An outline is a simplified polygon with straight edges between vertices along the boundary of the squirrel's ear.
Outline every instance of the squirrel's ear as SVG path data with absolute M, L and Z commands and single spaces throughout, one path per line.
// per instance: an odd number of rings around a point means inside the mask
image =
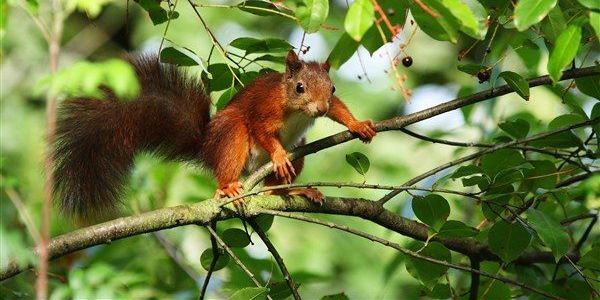
M 301 68 L 302 64 L 299 59 L 297 55 L 294 51 L 292 48 L 288 53 L 286 59 L 286 72 L 289 78 L 293 75 Z
M 327 61 L 325 62 L 321 65 L 323 69 L 327 71 L 328 73 L 330 69 L 330 63 Z

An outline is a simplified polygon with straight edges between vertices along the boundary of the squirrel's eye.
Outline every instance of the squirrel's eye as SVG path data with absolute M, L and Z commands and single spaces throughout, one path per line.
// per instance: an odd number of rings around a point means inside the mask
M 336 90 L 336 88 L 334 84 L 332 87 L 332 94 L 334 94 Z
M 305 92 L 304 85 L 302 83 L 298 82 L 296 86 L 296 92 L 299 93 L 303 93 Z

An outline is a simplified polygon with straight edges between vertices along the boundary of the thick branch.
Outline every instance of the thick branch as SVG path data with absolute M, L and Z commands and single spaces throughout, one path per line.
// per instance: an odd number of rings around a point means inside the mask
M 223 200 L 210 199 L 190 205 L 184 205 L 160 209 L 138 215 L 125 217 L 84 228 L 59 236 L 50 241 L 49 248 L 50 259 L 54 259 L 73 252 L 101 244 L 107 244 L 112 241 L 132 236 L 190 224 L 208 224 L 213 221 L 235 218 L 239 216 L 235 211 L 226 207 L 219 207 Z M 256 196 L 247 199 L 245 211 L 247 217 L 255 216 L 265 209 L 293 212 L 317 213 L 354 216 L 373 222 L 402 235 L 423 241 L 428 239 L 428 230 L 426 225 L 400 216 L 369 200 L 341 198 L 327 198 L 324 204 L 320 206 L 300 197 L 294 197 L 284 198 L 276 196 Z M 500 260 L 486 246 L 472 239 L 444 239 L 435 237 L 431 239 L 441 243 L 449 249 L 471 257 L 476 257 L 482 260 Z M 524 264 L 540 262 L 549 263 L 554 263 L 554 258 L 551 252 L 531 252 L 523 254 L 516 262 Z M 33 266 L 19 266 L 14 261 L 0 271 L 0 280 L 5 280 Z M 573 255 L 573 260 L 577 261 L 579 256 Z
M 378 132 L 393 130 L 397 130 L 404 127 L 433 117 L 456 109 L 500 96 L 514 92 L 507 84 L 499 87 L 480 92 L 466 97 L 458 98 L 430 108 L 404 116 L 400 116 L 386 120 L 378 122 L 375 125 Z M 289 154 L 289 158 L 293 160 L 351 140 L 355 138 L 349 131 L 345 131 L 313 142 L 298 148 Z M 250 190 L 272 171 L 272 163 L 269 162 L 257 170 L 247 178 L 244 184 L 245 190 Z M 600 71 L 596 66 L 570 70 L 563 72 L 562 80 L 599 75 Z M 548 75 L 528 79 L 529 87 L 552 84 L 552 82 Z

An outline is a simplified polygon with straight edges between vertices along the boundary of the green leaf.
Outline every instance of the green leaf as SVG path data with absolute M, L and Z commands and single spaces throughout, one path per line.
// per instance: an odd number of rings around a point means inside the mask
M 280 281 L 276 282 L 271 282 L 268 284 L 269 292 L 269 296 L 270 296 L 275 300 L 283 300 L 289 297 L 292 293 L 291 289 L 288 286 L 287 282 L 283 281 Z M 296 283 L 296 288 L 300 285 Z M 294 278 L 296 278 L 295 275 Z
M 370 162 L 367 156 L 359 152 L 354 152 L 346 155 L 346 159 L 347 163 L 351 165 L 359 174 L 364 175 L 366 174 L 369 169 L 370 165 Z
M 541 30 L 545 36 L 545 38 L 554 44 L 559 35 L 564 31 L 567 25 L 563 12 L 559 5 L 556 5 L 548 14 L 547 18 L 544 19 L 541 24 Z
M 490 177 L 493 178 L 501 171 L 505 169 L 518 166 L 524 163 L 525 161 L 522 155 L 518 150 L 510 149 L 501 149 L 488 154 L 484 155 L 481 160 L 481 166 Z
M 425 197 L 414 197 L 412 200 L 412 207 L 413 211 L 419 220 L 428 225 L 438 232 L 446 221 L 450 213 L 450 207 L 446 199 L 439 195 L 435 194 L 430 194 Z
M 486 285 L 486 288 L 479 288 L 478 295 L 477 299 L 484 299 L 503 300 L 507 300 L 511 299 L 511 291 L 509 287 L 504 283 L 500 281 L 495 280 L 490 282 L 490 286 Z
M 255 218 L 255 221 L 263 231 L 267 232 L 271 227 L 274 221 L 274 216 L 272 215 L 261 214 Z
M 174 64 L 180 66 L 193 66 L 198 65 L 199 58 L 196 55 L 196 54 L 188 50 L 180 50 L 173 47 L 167 47 L 161 50 L 160 57 L 160 61 L 164 63 Z M 194 59 L 193 57 L 197 58 L 198 60 Z M 187 51 L 189 53 L 183 53 Z
M 359 44 L 350 37 L 348 33 L 344 32 L 334 47 L 329 56 L 327 60 L 332 68 L 337 69 L 347 61 L 351 58 L 358 48 Z
M 442 2 L 437 0 L 423 0 L 421 2 L 435 13 L 437 14 L 437 17 L 432 16 L 431 14 L 425 11 L 414 1 L 410 1 L 410 10 L 415 20 L 421 29 L 428 35 L 434 39 L 441 41 L 449 41 L 453 43 L 456 43 L 458 36 L 458 30 L 460 27 L 458 21 L 447 8 L 443 6 Z
M 203 78 L 206 82 L 207 79 L 209 83 L 209 89 L 211 92 L 223 90 L 231 88 L 234 83 L 234 78 L 232 73 L 227 64 L 223 63 L 218 63 L 216 64 L 212 64 L 208 66 L 207 71 L 210 75 L 209 78 L 207 73 L 203 73 Z
M 216 104 L 216 108 L 218 112 L 219 111 L 226 107 L 228 103 L 232 100 L 235 95 L 237 94 L 238 90 L 235 85 L 232 85 L 222 93 Z
M 296 15 L 303 29 L 308 33 L 313 33 L 318 31 L 327 18 L 329 11 L 329 4 L 328 0 L 306 0 L 298 4 L 296 11 Z
M 276 63 L 280 64 L 284 64 L 285 62 L 285 57 L 281 56 L 276 56 L 268 54 L 260 56 L 256 58 L 255 57 L 255 61 L 267 61 Z M 248 73 L 247 71 L 246 73 Z
M 293 16 L 293 12 L 290 10 L 281 6 L 277 6 L 273 3 L 268 1 L 256 0 L 247 0 L 237 5 L 238 9 L 255 15 L 262 16 L 281 16 L 282 13 L 289 16 Z
M 254 38 L 246 37 L 241 37 L 243 38 L 238 38 L 232 41 L 229 45 L 233 47 L 237 48 L 241 50 L 245 50 L 246 55 L 256 53 L 279 53 L 286 52 L 294 47 L 284 40 L 271 38 L 272 39 L 265 39 L 263 40 Z
M 537 233 L 543 243 L 551 249 L 557 263 L 561 257 L 567 253 L 569 249 L 569 239 L 568 235 L 560 223 L 542 211 L 534 209 L 527 210 L 527 215 L 529 224 Z
M 423 292 L 428 296 L 428 299 L 452 299 L 451 288 L 448 284 L 441 284 L 437 283 L 430 291 L 428 288 L 425 288 Z
M 555 164 L 548 160 L 531 160 L 529 161 L 534 167 L 534 169 L 530 169 L 524 170 L 525 179 L 523 182 L 523 187 L 533 192 L 534 192 L 539 188 L 547 189 L 551 189 L 555 187 L 559 179 L 559 174 L 557 174 L 557 170 Z
M 246 287 L 235 292 L 229 299 L 230 300 L 251 300 L 266 299 L 266 297 L 269 291 L 269 288 L 263 287 Z
M 516 3 L 514 17 L 514 21 L 516 28 L 520 31 L 524 31 L 531 26 L 540 22 L 557 3 L 557 0 L 521 0 Z
M 493 253 L 497 255 L 505 262 L 510 262 L 520 256 L 529 245 L 532 238 L 529 232 L 520 224 L 516 222 L 512 224 L 502 220 L 500 220 L 491 227 L 488 236 L 488 241 L 490 249 Z
M 222 240 L 230 247 L 235 248 L 241 248 L 245 247 L 251 243 L 246 232 L 240 229 L 236 228 L 229 228 L 223 232 L 222 236 Z
M 103 63 L 104 75 L 104 85 L 108 86 L 119 98 L 132 99 L 138 95 L 141 88 L 136 76 L 137 76 L 133 67 L 128 63 L 119 59 L 112 59 Z
M 327 295 L 320 298 L 320 300 L 349 300 L 349 298 L 346 294 L 342 292 L 342 293 Z
M 344 27 L 347 33 L 356 41 L 360 41 L 363 36 L 367 31 L 373 24 L 375 15 L 374 8 L 371 0 L 357 0 L 351 4 L 346 15 L 344 23 Z
M 162 24 L 163 23 L 170 19 L 175 19 L 180 15 L 176 12 L 170 14 L 164 9 L 160 6 L 160 2 L 155 0 L 139 0 L 138 3 L 143 9 L 147 11 L 154 25 Z
M 437 282 L 440 277 L 445 274 L 448 269 L 448 267 L 422 260 L 412 257 L 408 257 L 405 263 L 406 268 L 410 275 L 412 276 L 429 288 L 432 288 Z M 451 262 L 451 252 L 438 242 L 429 242 L 426 247 L 421 250 L 419 254 L 442 261 Z
M 600 4 L 598 1 L 594 0 L 578 0 L 579 3 L 583 6 L 590 9 L 598 11 L 600 10 Z
M 525 138 L 529 132 L 530 128 L 530 126 L 528 122 L 522 119 L 516 119 L 511 121 L 507 121 L 498 125 L 500 129 L 507 133 L 515 138 L 520 139 Z
M 462 222 L 454 220 L 447 220 L 443 225 L 439 231 L 438 236 L 453 238 L 472 237 L 477 235 L 479 231 L 472 227 L 468 226 Z
M 597 40 L 600 40 L 600 12 L 594 11 L 590 11 L 589 16 L 589 22 L 594 31 L 595 31 Z
M 499 77 L 503 78 L 510 87 L 519 95 L 525 100 L 529 100 L 530 93 L 529 90 L 529 83 L 522 77 L 518 74 L 510 71 L 506 71 L 499 74 Z
M 569 65 L 576 55 L 579 48 L 582 34 L 581 27 L 574 25 L 570 25 L 558 36 L 555 46 L 551 51 L 547 67 L 550 76 L 553 82 L 555 83 L 559 81 L 562 75 L 562 69 Z
M 457 169 L 451 176 L 450 178 L 458 178 L 468 176 L 475 174 L 481 174 L 485 171 L 483 169 L 477 166 L 473 165 L 465 165 L 467 166 L 462 166 Z
M 595 75 L 597 76 L 583 77 L 575 79 L 576 85 L 577 87 L 582 93 L 592 97 L 600 101 L 600 75 Z M 600 18 L 598 21 L 600 22 Z
M 462 72 L 472 75 L 477 75 L 481 70 L 486 69 L 486 66 L 483 66 L 479 64 L 461 64 L 457 66 L 457 69 Z
M 592 248 L 592 249 L 585 253 L 578 262 L 578 265 L 585 268 L 600 270 L 600 244 L 596 243 Z
M 210 267 L 213 257 L 213 252 L 212 248 L 208 248 L 201 254 L 200 261 L 203 268 L 208 271 Z M 222 269 L 228 265 L 230 259 L 229 256 L 225 253 L 221 253 L 222 251 L 221 249 L 217 250 L 219 251 L 220 255 L 219 255 L 213 271 L 216 271 Z
M 442 0 L 443 4 L 458 21 L 461 25 L 461 31 L 474 38 L 480 40 L 484 39 L 487 31 L 487 27 L 485 23 L 487 17 L 487 13 L 484 7 L 476 0 Z

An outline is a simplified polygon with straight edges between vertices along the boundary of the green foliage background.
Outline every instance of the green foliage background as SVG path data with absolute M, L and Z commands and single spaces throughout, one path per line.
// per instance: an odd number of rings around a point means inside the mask
M 234 54 L 265 59 L 242 69 L 221 57 L 187 1 L 174 1 L 173 13 L 166 2 L 130 1 L 128 10 L 125 1 L 62 1 L 66 14 L 58 74 L 49 76 L 47 46 L 30 15 L 47 16 L 50 4 L 13 0 L 2 3 L 0 170 L 2 175 L 0 239 L 0 258 L 3 266 L 13 257 L 23 262 L 36 261 L 27 250 L 35 244 L 7 191 L 14 189 L 37 227 L 42 200 L 46 92 L 57 96 L 95 94 L 99 84 L 108 85 L 125 98 L 137 94 L 136 80 L 124 64 L 110 60 L 128 51 L 157 51 L 162 42 L 163 60 L 191 66 L 189 72 L 206 80 L 217 110 L 241 87 L 230 70 L 245 83 L 266 68 L 283 71 L 282 61 L 292 32 L 302 29 L 315 33 L 323 42 L 312 44 L 308 52 L 327 53 L 318 60 L 329 59 L 336 70 L 360 47 L 366 47 L 361 56 L 387 57 L 380 34 L 390 39 L 391 27 L 373 25 L 378 12 L 370 0 L 357 0 L 349 6 L 342 1 L 310 0 L 303 2 L 284 1 L 274 16 L 270 2 L 246 1 L 203 2 L 199 10 L 219 42 Z M 600 78 L 596 76 L 576 81 L 577 88 L 566 88 L 571 82 L 531 89 L 523 79 L 549 73 L 555 82 L 574 59 L 576 67 L 599 64 L 600 9 L 594 0 L 521 0 L 514 6 L 505 0 L 421 0 L 440 16 L 434 17 L 414 1 L 381 1 L 377 2 L 393 24 L 403 26 L 400 41 L 390 48 L 394 68 L 365 64 L 370 80 L 357 68 L 331 72 L 339 95 L 359 119 L 383 120 L 454 98 L 507 83 L 518 92 L 464 108 L 442 121 L 461 126 L 443 127 L 412 126 L 413 130 L 439 138 L 469 142 L 500 143 L 600 117 Z M 508 264 L 526 250 L 551 250 L 558 260 L 576 244 L 590 222 L 581 220 L 565 227 L 557 222 L 584 213 L 596 212 L 600 204 L 600 178 L 597 174 L 573 187 L 556 189 L 557 182 L 580 172 L 579 166 L 542 154 L 503 148 L 456 170 L 426 180 L 423 185 L 477 192 L 488 205 L 457 195 L 400 194 L 386 205 L 388 209 L 431 226 L 432 233 L 457 232 L 460 238 L 474 238 L 486 243 L 505 262 L 482 262 L 481 270 L 511 276 L 520 281 L 571 299 L 592 298 L 591 289 L 569 264 L 542 264 L 532 267 Z M 352 299 L 377 298 L 393 299 L 450 298 L 448 283 L 455 294 L 468 297 L 470 275 L 404 257 L 393 250 L 350 235 L 298 221 L 276 218 L 269 234 L 285 260 L 304 298 L 311 299 L 342 292 Z M 51 262 L 51 299 L 88 298 L 196 298 L 206 272 L 201 265 L 201 254 L 211 246 L 207 233 L 201 227 L 187 226 L 112 242 Z M 380 133 L 371 144 L 346 143 L 308 157 L 299 182 L 324 181 L 361 182 L 397 185 L 423 172 L 472 151 L 463 147 L 458 148 L 424 142 L 399 132 Z M 215 184 L 210 175 L 194 166 L 163 161 L 149 155 L 138 156 L 121 214 L 128 215 L 163 207 L 200 201 L 213 196 Z M 593 170 L 598 170 L 598 123 L 593 129 L 577 129 L 536 142 L 532 146 L 567 154 L 577 149 L 571 157 Z M 234 251 L 261 278 L 286 295 L 280 272 L 256 236 L 252 237 L 255 244 Z M 365 221 L 338 216 L 326 216 L 322 218 L 351 225 L 436 258 L 450 258 L 450 252 L 438 243 L 421 244 Z M 215 274 L 209 288 L 209 298 L 227 298 L 252 283 L 231 263 Z M 596 225 L 580 252 L 584 257 L 578 265 L 598 290 L 598 229 Z M 26 272 L 0 284 L 2 299 L 33 298 L 35 272 Z M 524 292 L 496 281 L 482 280 L 480 291 L 489 299 L 506 299 Z M 379 200 L 386 192 L 357 189 L 320 188 L 326 194 Z M 437 95 L 426 94 L 427 103 L 405 102 L 409 90 L 419 91 L 419 87 L 444 88 L 447 99 L 428 99 Z M 507 223 L 497 217 L 533 198 L 536 204 L 523 215 L 526 223 Z M 324 118 L 307 135 L 312 141 L 345 129 Z M 55 212 L 52 221 L 52 237 L 81 226 Z M 356 172 L 356 151 L 368 156 L 368 172 Z M 228 228 L 244 228 L 238 219 L 218 223 L 219 233 Z M 474 75 L 485 69 L 492 79 L 481 84 Z M 452 252 L 452 263 L 467 264 L 468 258 Z M 398 63 L 407 54 L 415 61 L 409 69 Z M 480 232 L 473 229 L 487 219 Z M 423 214 L 426 207 L 434 213 Z

